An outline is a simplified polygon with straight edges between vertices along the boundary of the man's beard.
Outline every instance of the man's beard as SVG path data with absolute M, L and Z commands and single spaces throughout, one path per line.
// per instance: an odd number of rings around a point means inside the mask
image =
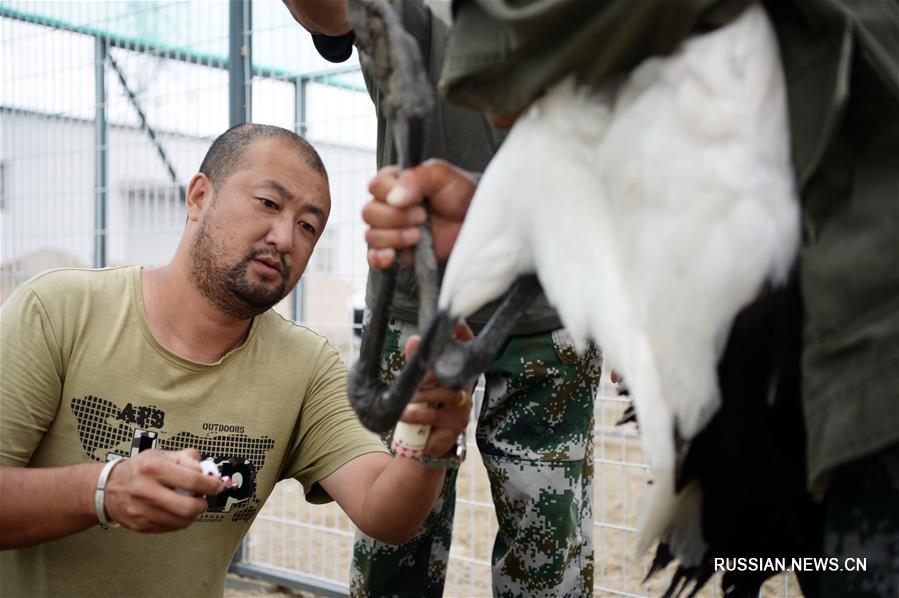
M 290 276 L 290 269 L 281 255 L 273 250 L 257 249 L 252 251 L 240 262 L 230 267 L 220 266 L 214 258 L 222 253 L 209 233 L 207 217 L 200 223 L 197 235 L 191 245 L 191 273 L 198 288 L 208 300 L 226 315 L 239 319 L 248 319 L 264 312 L 276 304 L 290 291 L 286 289 L 286 282 Z M 281 269 L 281 279 L 279 284 L 273 286 L 252 282 L 249 278 L 247 270 L 252 260 L 260 256 L 271 256 L 280 261 Z

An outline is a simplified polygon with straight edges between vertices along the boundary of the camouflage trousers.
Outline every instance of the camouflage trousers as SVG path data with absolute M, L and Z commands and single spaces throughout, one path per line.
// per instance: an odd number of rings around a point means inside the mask
M 594 562 L 593 549 L 593 405 L 601 371 L 601 356 L 595 348 L 578 357 L 565 330 L 513 337 L 485 373 L 486 389 L 477 424 L 476 441 L 488 473 L 499 527 L 491 555 L 493 594 L 500 597 L 537 596 L 592 596 Z M 350 596 L 422 598 L 442 596 L 450 550 L 455 503 L 456 470 L 448 470 L 443 491 L 422 528 L 410 542 L 397 546 L 383 544 L 357 531 L 350 575 Z M 393 320 L 390 326 L 382 363 L 382 377 L 390 382 L 404 365 L 403 349 L 409 336 L 416 333 L 414 325 Z
M 823 573 L 821 577 L 821 596 L 826 598 L 899 596 L 899 442 L 878 453 L 840 466 L 832 474 L 827 495 L 824 537 L 824 556 L 835 558 L 841 567 L 848 560 L 865 559 L 865 570 L 848 571 L 844 565 L 843 571 Z

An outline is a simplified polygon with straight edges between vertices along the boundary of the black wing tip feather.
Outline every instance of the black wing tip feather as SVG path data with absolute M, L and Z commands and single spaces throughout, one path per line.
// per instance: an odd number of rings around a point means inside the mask
M 696 480 L 703 491 L 702 532 L 709 548 L 699 566 L 688 568 L 679 563 L 664 596 L 695 595 L 715 573 L 712 565 L 715 556 L 733 558 L 741 554 L 814 555 L 821 554 L 821 506 L 813 501 L 806 490 L 805 432 L 801 400 L 801 345 L 802 311 L 798 280 L 794 272 L 786 286 L 764 289 L 752 304 L 745 307 L 735 320 L 718 369 L 722 406 L 705 428 L 685 446 L 686 462 L 678 462 L 678 489 Z M 720 577 L 722 594 L 728 598 L 757 597 L 763 583 L 776 572 L 727 571 Z M 677 559 L 668 546 L 660 546 L 647 579 Z M 813 579 L 805 586 L 814 589 Z

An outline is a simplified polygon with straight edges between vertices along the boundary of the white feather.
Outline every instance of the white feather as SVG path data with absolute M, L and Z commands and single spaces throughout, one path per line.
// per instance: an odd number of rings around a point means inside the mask
M 597 341 L 610 361 L 620 366 L 634 398 L 645 450 L 656 478 L 643 504 L 638 550 L 642 552 L 668 529 L 677 513 L 691 509 L 680 502 L 701 500 L 693 494 L 675 497 L 675 427 L 687 441 L 702 429 L 719 406 L 716 365 L 735 314 L 757 295 L 765 281 L 782 282 L 787 275 L 798 247 L 799 219 L 790 164 L 786 95 L 776 40 L 763 9 L 754 5 L 728 26 L 687 40 L 675 55 L 644 61 L 624 82 L 598 91 L 579 89 L 569 78 L 554 87 L 519 119 L 482 178 L 446 270 L 438 303 L 460 318 L 501 295 L 518 275 L 534 271 L 581 351 L 590 338 Z

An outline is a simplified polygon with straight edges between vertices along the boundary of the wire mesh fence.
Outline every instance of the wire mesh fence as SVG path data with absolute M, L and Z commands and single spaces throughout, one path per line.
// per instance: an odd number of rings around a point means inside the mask
M 333 208 L 328 226 L 298 287 L 275 308 L 329 337 L 349 364 L 359 350 L 353 310 L 360 307 L 367 271 L 360 209 L 368 180 L 374 173 L 375 118 L 355 56 L 342 66 L 325 63 L 279 1 L 238 2 L 246 17 L 241 28 L 233 30 L 227 2 L 23 2 L 4 0 L 0 4 L 0 278 L 0 294 L 4 300 L 17 285 L 48 268 L 162 264 L 172 255 L 185 222 L 184 191 L 213 138 L 230 126 L 229 96 L 243 91 L 252 121 L 290 128 L 306 136 L 320 152 L 329 173 Z M 650 475 L 634 430 L 613 426 L 623 410 L 623 399 L 615 395 L 606 375 L 595 409 L 595 594 L 644 597 L 662 593 L 663 579 L 643 583 L 649 560 L 633 555 L 640 497 Z M 241 554 L 243 570 L 328 595 L 346 593 L 354 527 L 336 505 L 314 506 L 305 503 L 297 482 L 280 483 L 253 525 Z M 460 472 L 451 556 L 446 587 L 447 596 L 490 596 L 491 555 L 497 524 L 485 471 L 471 432 L 468 458 Z M 792 579 L 782 575 L 766 584 L 763 595 L 798 595 Z M 235 82 L 229 50 L 236 40 L 244 52 L 242 76 Z M 717 595 L 710 583 L 703 595 Z

